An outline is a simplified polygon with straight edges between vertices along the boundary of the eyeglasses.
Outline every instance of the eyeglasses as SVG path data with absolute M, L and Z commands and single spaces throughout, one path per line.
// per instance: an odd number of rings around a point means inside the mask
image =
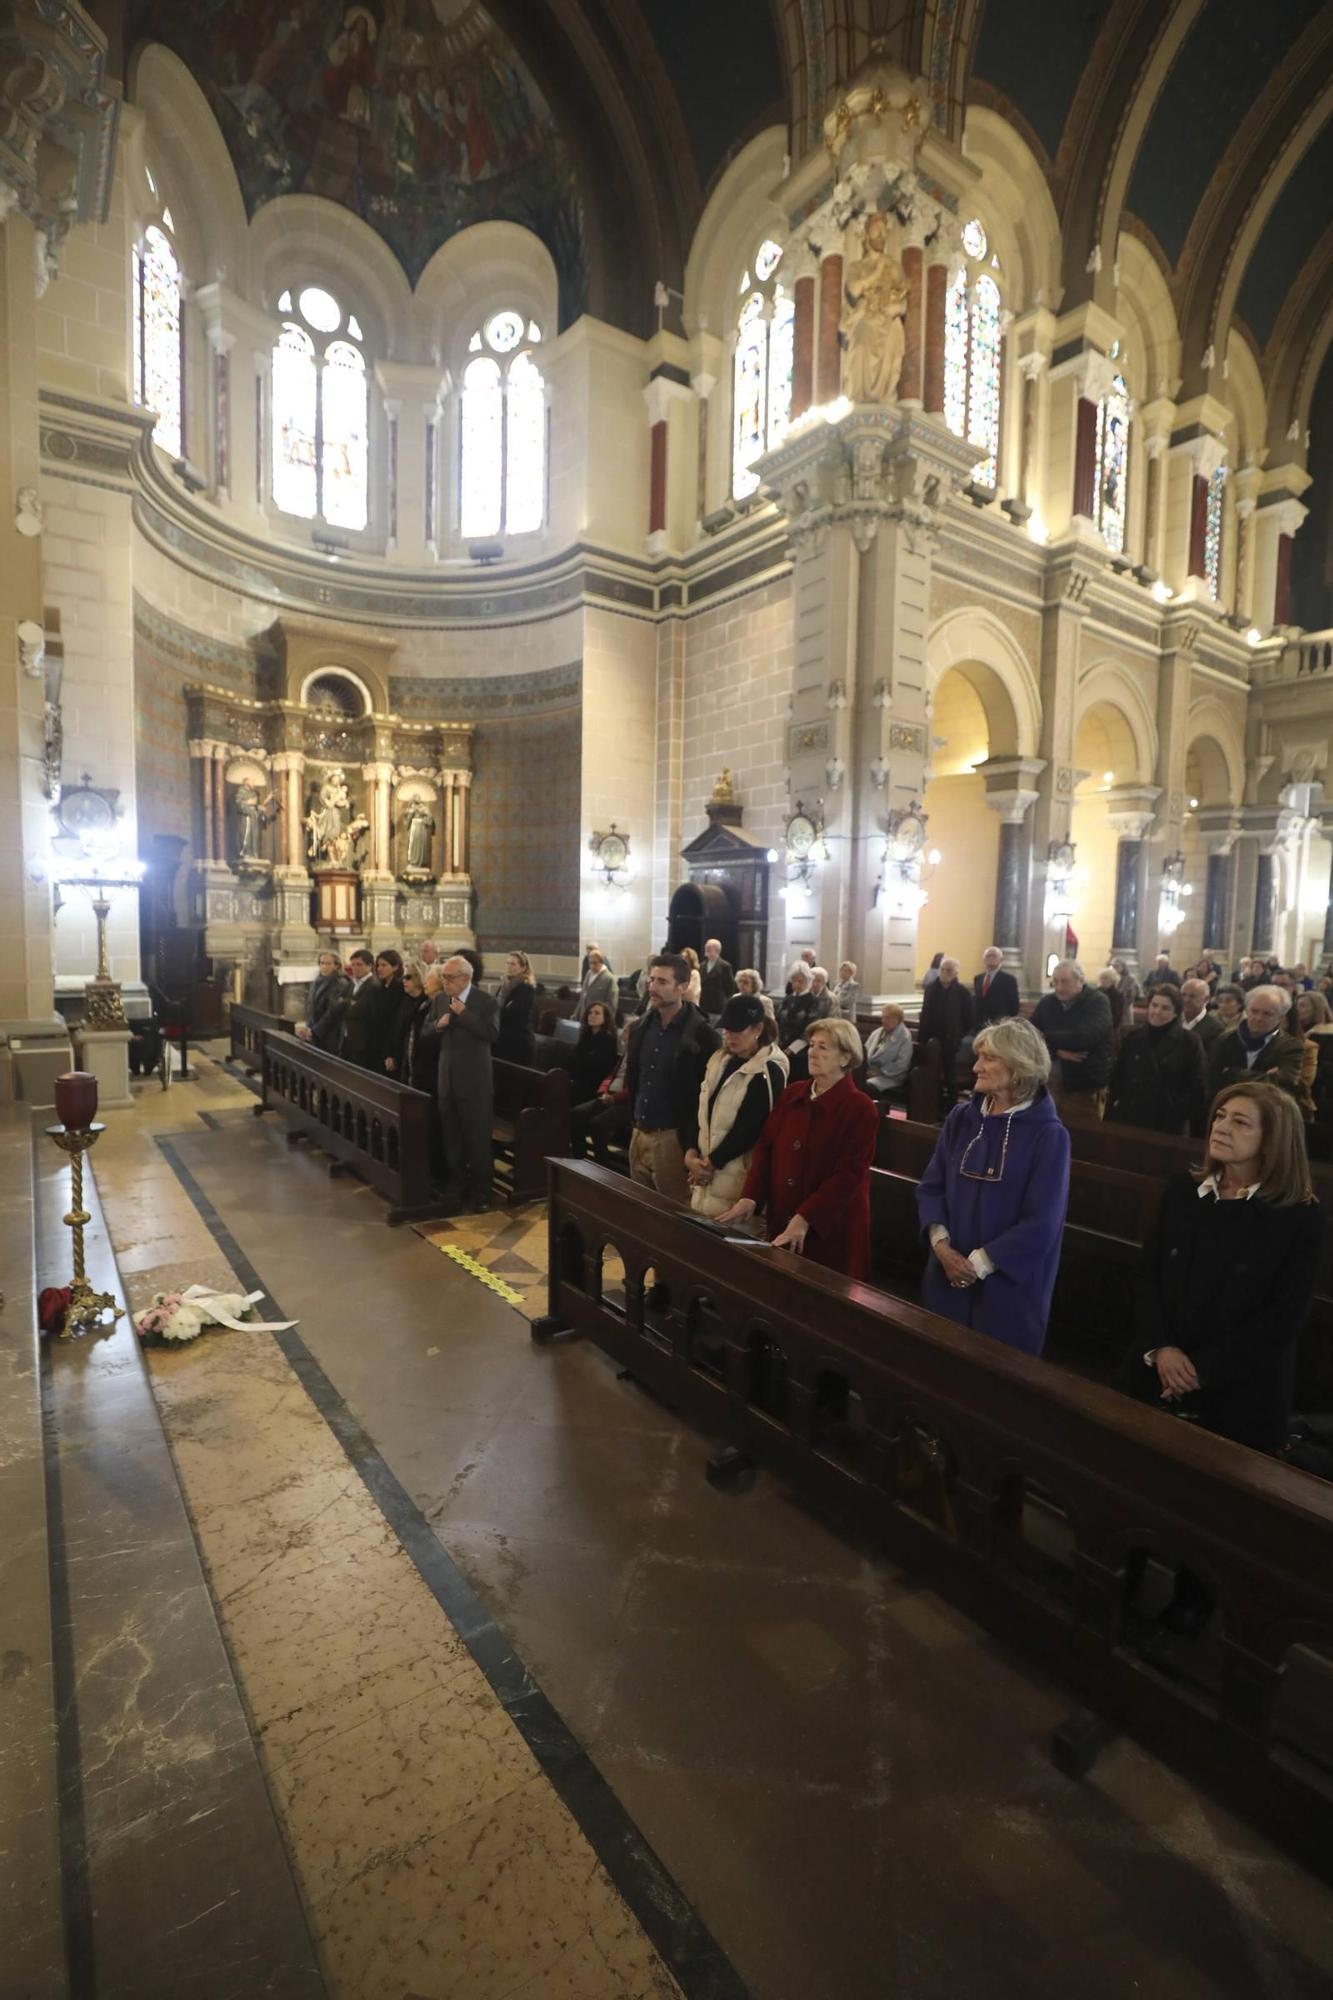
M 999 1163 L 986 1167 L 982 1172 L 973 1169 L 968 1166 L 969 1157 L 985 1136 L 985 1119 L 971 1142 L 966 1147 L 959 1163 L 960 1176 L 996 1185 L 1003 1180 L 1012 1123 L 1017 1107 L 1006 1115 Z

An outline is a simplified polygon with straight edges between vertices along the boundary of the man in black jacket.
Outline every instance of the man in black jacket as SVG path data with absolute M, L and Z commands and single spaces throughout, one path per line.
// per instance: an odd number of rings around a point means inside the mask
M 690 1198 L 685 1152 L 697 1146 L 699 1094 L 708 1059 L 719 1046 L 719 1038 L 700 1010 L 685 999 L 691 967 L 679 954 L 662 953 L 648 962 L 648 1009 L 632 1031 L 627 1062 L 626 1085 L 633 1123 L 630 1147 L 631 1178 L 685 1204 Z
M 1111 1072 L 1113 1033 L 1110 1007 L 1104 991 L 1087 987 L 1082 966 L 1070 960 L 1059 963 L 1051 977 L 1053 990 L 1039 1001 L 1033 1013 L 1033 1024 L 1045 1039 L 1052 1058 L 1052 1089 L 1068 1108 L 1080 1103 L 1090 1110 L 1108 1081 Z
M 735 991 L 735 977 L 732 965 L 721 956 L 721 941 L 714 938 L 706 940 L 700 971 L 702 1011 L 711 1018 L 719 1016 Z
M 312 1042 L 321 1049 L 334 1053 L 338 1050 L 342 1024 L 341 1003 L 350 996 L 350 982 L 342 971 L 338 953 L 329 950 L 319 952 L 317 976 L 310 988 L 306 1020 L 298 1024 L 295 1032 L 300 1039 Z
M 1003 968 L 1003 953 L 999 947 L 992 945 L 983 954 L 983 970 L 974 979 L 974 1016 L 973 1031 L 997 1021 L 1016 1017 L 1020 1010 L 1020 995 L 1015 975 Z
M 339 1034 L 337 1052 L 343 1059 L 363 1067 L 382 1069 L 383 1028 L 386 1010 L 390 1003 L 386 990 L 374 971 L 374 961 L 369 951 L 359 948 L 350 954 L 348 961 L 351 989 L 339 1004 Z

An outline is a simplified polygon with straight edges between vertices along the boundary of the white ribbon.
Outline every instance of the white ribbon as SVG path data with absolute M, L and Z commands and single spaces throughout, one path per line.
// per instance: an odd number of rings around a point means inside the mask
M 288 1330 L 299 1323 L 295 1320 L 276 1322 L 260 1322 L 242 1319 L 238 1315 L 263 1298 L 263 1292 L 257 1290 L 248 1294 L 224 1294 L 193 1284 L 182 1293 L 181 1300 L 207 1319 L 235 1331 L 272 1332 Z

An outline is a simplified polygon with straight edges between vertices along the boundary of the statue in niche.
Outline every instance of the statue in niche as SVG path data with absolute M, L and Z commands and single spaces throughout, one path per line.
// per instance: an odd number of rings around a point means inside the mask
M 909 293 L 902 266 L 887 248 L 888 217 L 876 210 L 865 220 L 861 254 L 847 272 L 841 338 L 845 352 L 844 391 L 853 403 L 878 404 L 891 400 L 897 392 L 905 350 L 904 323 Z
M 354 846 L 368 829 L 369 821 L 362 815 L 352 816 L 346 779 L 342 768 L 334 767 L 318 788 L 317 800 L 303 822 L 308 834 L 308 857 L 313 862 L 322 862 L 341 868 L 347 868 L 352 860 Z
M 432 841 L 436 828 L 434 818 L 426 804 L 419 800 L 413 800 L 406 806 L 403 821 L 406 830 L 407 850 L 406 866 L 409 873 L 427 875 L 431 872 L 431 859 Z
M 234 803 L 236 847 L 235 864 L 239 870 L 258 862 L 261 828 L 265 821 L 272 818 L 276 810 L 271 794 L 262 799 L 256 787 L 244 779 L 236 786 Z

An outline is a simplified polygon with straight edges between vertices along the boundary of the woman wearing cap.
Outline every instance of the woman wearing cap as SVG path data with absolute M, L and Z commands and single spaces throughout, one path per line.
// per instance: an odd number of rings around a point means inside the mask
M 770 1242 L 854 1279 L 867 1276 L 869 1265 L 869 1179 L 879 1122 L 876 1104 L 856 1086 L 852 1073 L 864 1059 L 860 1036 L 852 1024 L 835 1017 L 817 1021 L 808 1029 L 809 1077 L 788 1085 L 765 1126 L 747 1175 L 742 1196 L 717 1219 L 726 1222 L 747 1220 L 762 1205 Z
M 978 1033 L 973 1044 L 977 1093 L 950 1111 L 917 1194 L 919 1219 L 930 1249 L 920 1302 L 934 1313 L 1034 1355 L 1041 1354 L 1060 1255 L 1069 1184 L 1070 1138 L 1049 1094 L 1050 1055 L 1043 1038 L 1028 1020 L 1018 1018 L 990 1024 Z
M 709 1058 L 700 1090 L 698 1145 L 684 1155 L 691 1188 L 691 1209 L 714 1219 L 730 1207 L 741 1193 L 753 1153 L 768 1118 L 787 1084 L 788 1062 L 783 1052 L 772 1045 L 777 1031 L 758 996 L 738 993 L 725 1004 L 720 1021 L 724 1045 Z

